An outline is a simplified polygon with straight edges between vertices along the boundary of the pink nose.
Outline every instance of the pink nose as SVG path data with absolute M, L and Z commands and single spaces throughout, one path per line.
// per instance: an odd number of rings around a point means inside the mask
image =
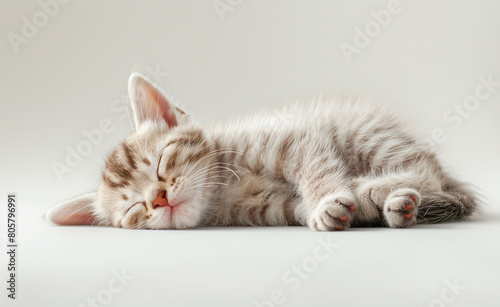
M 153 202 L 153 208 L 163 207 L 166 206 L 170 206 L 170 205 L 166 196 L 166 191 L 164 190 L 160 192 L 157 197 Z

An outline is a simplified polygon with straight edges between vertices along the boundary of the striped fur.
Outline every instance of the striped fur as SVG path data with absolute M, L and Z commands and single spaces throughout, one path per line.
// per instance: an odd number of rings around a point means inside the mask
M 135 74 L 131 77 L 130 90 L 137 130 L 109 155 L 103 172 L 101 186 L 95 195 L 88 213 L 90 223 L 128 228 L 181 229 L 202 226 L 277 225 L 304 225 L 316 230 L 342 230 L 351 226 L 384 225 L 400 228 L 420 223 L 435 223 L 461 220 L 471 215 L 477 207 L 475 195 L 464 184 L 457 181 L 444 171 L 431 149 L 410 131 L 399 117 L 389 109 L 362 98 L 322 96 L 226 123 L 203 127 L 194 124 L 185 113 L 170 103 L 161 92 L 140 75 Z M 174 205 L 173 209 L 155 208 L 152 203 L 161 190 L 166 190 L 169 202 Z M 50 216 L 64 216 L 59 209 Z M 52 218 L 56 223 L 65 224 L 57 218 Z

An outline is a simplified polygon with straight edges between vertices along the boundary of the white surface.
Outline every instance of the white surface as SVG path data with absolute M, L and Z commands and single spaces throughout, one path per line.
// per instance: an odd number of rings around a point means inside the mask
M 482 75 L 500 81 L 500 3 L 495 1 L 400 1 L 401 13 L 392 15 L 390 23 L 348 63 L 339 48 L 341 42 L 353 43 L 356 27 L 365 28 L 373 19 L 369 12 L 386 9 L 389 1 L 243 1 L 220 20 L 211 1 L 103 1 L 70 2 L 59 7 L 59 11 L 15 54 L 7 36 L 11 31 L 21 35 L 24 17 L 30 18 L 42 9 L 36 1 L 0 1 L 0 104 L 1 168 L 0 172 L 1 234 L 5 234 L 5 194 L 16 191 L 20 205 L 18 301 L 12 303 L 1 290 L 1 306 L 88 306 L 87 297 L 96 297 L 113 284 L 113 270 L 124 270 L 134 277 L 122 291 L 113 295 L 109 306 L 252 306 L 271 297 L 274 289 L 281 290 L 286 298 L 280 306 L 439 306 L 436 300 L 447 290 L 446 281 L 456 280 L 467 288 L 443 306 L 499 306 L 498 277 L 500 273 L 500 212 L 499 206 L 500 137 L 500 86 L 454 129 L 442 116 L 474 92 Z M 166 74 L 157 80 L 166 91 L 174 95 L 194 118 L 203 123 L 217 121 L 296 98 L 333 91 L 367 94 L 394 106 L 427 137 L 435 128 L 442 128 L 448 138 L 440 146 L 441 159 L 461 178 L 480 188 L 486 201 L 485 214 L 476 222 L 417 227 L 404 230 L 358 228 L 338 233 L 314 233 L 305 228 L 234 228 L 181 231 L 136 231 L 94 227 L 55 227 L 42 220 L 43 213 L 60 200 L 92 190 L 97 186 L 104 157 L 132 128 L 119 99 L 126 93 L 127 76 L 136 69 L 150 76 L 157 67 Z M 88 156 L 58 180 L 51 163 L 64 163 L 68 146 L 73 149 L 85 140 L 83 132 L 97 129 L 102 120 L 109 120 L 115 129 L 94 146 Z M 281 277 L 294 266 L 309 261 L 319 245 L 318 238 L 340 244 L 295 291 Z M 6 285 L 5 236 L 1 237 L 0 280 Z
M 186 231 L 133 231 L 113 228 L 49 227 L 41 222 L 32 222 L 33 229 L 27 229 L 28 218 L 24 220 L 20 250 L 21 284 L 19 288 L 20 306 L 76 306 L 87 301 L 87 297 L 97 297 L 113 277 L 113 271 L 125 270 L 133 278 L 121 293 L 114 294 L 111 306 L 255 306 L 254 301 L 269 300 L 274 289 L 281 290 L 286 298 L 282 306 L 429 306 L 430 301 L 440 298 L 446 280 L 457 282 L 465 287 L 450 306 L 498 306 L 500 295 L 496 290 L 500 269 L 498 265 L 500 227 L 500 215 L 496 214 L 478 222 L 418 227 L 404 230 L 395 230 L 380 228 L 357 228 L 346 232 L 318 233 L 301 227 L 277 228 L 208 228 Z M 318 238 L 338 244 L 331 255 L 321 250 L 319 256 L 326 259 L 318 262 L 317 269 L 310 262 L 320 244 Z M 312 271 L 307 279 L 300 279 L 300 286 L 294 291 L 295 281 L 283 280 L 283 276 L 290 279 L 293 264 Z

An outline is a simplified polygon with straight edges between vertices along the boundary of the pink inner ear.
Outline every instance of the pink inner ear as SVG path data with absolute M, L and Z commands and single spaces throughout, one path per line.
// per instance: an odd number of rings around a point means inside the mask
M 143 81 L 138 85 L 143 87 L 144 91 L 146 94 L 146 101 L 143 101 L 149 114 L 153 119 L 159 113 L 168 125 L 171 128 L 177 126 L 178 123 L 172 106 L 161 93 L 160 91 L 146 81 Z
M 171 128 L 177 126 L 177 120 L 175 115 L 167 100 L 161 95 L 157 93 L 155 101 L 157 105 L 157 108 L 161 111 L 163 119 L 166 121 L 170 129 Z
M 96 191 L 91 193 L 85 194 L 62 202 L 53 207 L 47 212 L 46 217 L 47 219 L 56 224 L 63 225 L 92 225 L 99 221 L 95 212 L 95 205 L 97 201 L 97 195 Z
M 80 213 L 78 212 L 68 216 L 61 214 L 59 216 L 55 216 L 54 218 L 54 222 L 61 225 L 90 225 L 94 224 L 96 220 L 94 215 L 92 213 L 84 212 Z

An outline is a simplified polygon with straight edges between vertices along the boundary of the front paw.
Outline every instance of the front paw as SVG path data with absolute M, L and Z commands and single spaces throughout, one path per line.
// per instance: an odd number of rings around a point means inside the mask
M 313 212 L 310 218 L 308 224 L 311 229 L 318 231 L 322 231 L 343 230 L 349 228 L 354 217 L 354 213 L 356 209 L 355 202 L 355 198 L 351 195 L 344 193 L 341 194 L 330 195 L 323 198 Z

